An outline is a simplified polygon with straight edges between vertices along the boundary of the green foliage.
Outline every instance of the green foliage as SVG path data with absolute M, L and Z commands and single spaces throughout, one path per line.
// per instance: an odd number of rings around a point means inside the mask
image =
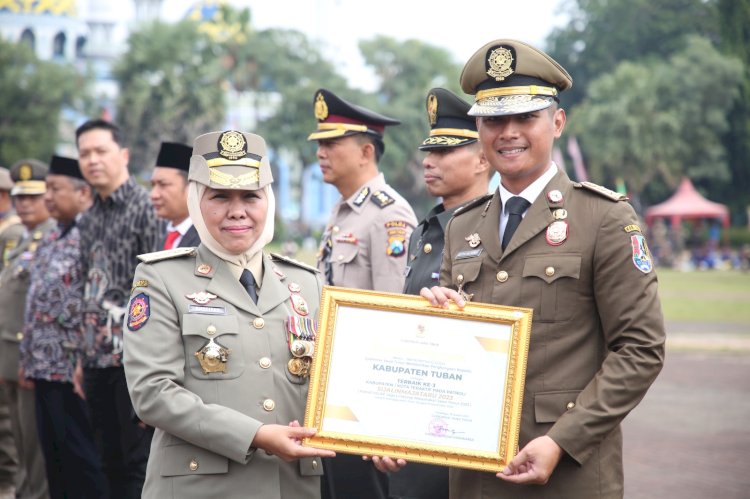
M 750 156 L 750 0 L 718 0 L 717 5 L 722 36 L 722 45 L 725 51 L 739 58 L 744 64 L 744 76 L 740 91 L 740 96 L 729 116 L 731 125 L 725 141 L 729 156 L 729 167 L 732 179 L 731 184 L 711 186 L 720 193 L 719 197 L 729 205 L 739 223 L 747 224 L 746 208 L 750 205 L 750 168 L 747 163 Z
M 567 26 L 553 30 L 547 40 L 547 47 L 551 56 L 563 65 L 574 78 L 574 88 L 563 95 L 563 104 L 571 106 L 583 99 L 587 92 L 588 85 L 600 76 L 609 72 L 624 61 L 637 61 L 650 57 L 661 59 L 668 57 L 683 47 L 685 36 L 698 34 L 716 40 L 718 31 L 714 0 L 567 0 L 564 11 L 571 17 Z
M 218 44 L 208 35 L 199 31 L 197 24 L 187 21 L 175 24 L 152 23 L 129 37 L 129 50 L 115 67 L 114 74 L 121 88 L 117 106 L 118 122 L 128 136 L 131 156 L 131 169 L 137 172 L 154 164 L 161 140 L 173 140 L 190 144 L 197 135 L 219 128 L 223 120 L 225 107 L 224 98 L 226 70 L 223 66 L 223 54 Z
M 426 194 L 422 174 L 422 153 L 417 149 L 429 132 L 425 106 L 427 92 L 434 87 L 444 87 L 463 97 L 459 84 L 460 67 L 452 59 L 448 51 L 416 40 L 399 41 L 385 36 L 378 36 L 370 40 L 360 42 L 360 49 L 367 64 L 371 66 L 379 80 L 379 87 L 376 93 L 379 101 L 372 108 L 400 120 L 403 124 L 387 129 L 385 139 L 386 153 L 380 166 L 390 184 L 410 201 L 418 215 L 425 214 L 436 201 Z
M 38 60 L 30 48 L 23 44 L 14 44 L 0 39 L 0 164 L 7 166 L 22 158 L 34 157 L 46 162 L 54 152 L 59 136 L 58 124 L 63 107 L 67 106 L 82 109 L 85 104 L 82 99 L 86 89 L 86 81 L 70 66 Z
M 592 179 L 613 186 L 615 177 L 624 177 L 630 192 L 636 197 L 642 195 L 647 203 L 661 200 L 678 185 L 683 174 L 699 182 L 703 179 L 730 182 L 730 177 L 722 137 L 729 129 L 728 113 L 739 94 L 739 86 L 742 80 L 742 67 L 738 60 L 720 54 L 706 38 L 689 37 L 684 49 L 666 60 L 653 58 L 637 62 L 623 62 L 611 72 L 604 74 L 590 84 L 587 96 L 571 113 L 570 128 L 582 141 Z

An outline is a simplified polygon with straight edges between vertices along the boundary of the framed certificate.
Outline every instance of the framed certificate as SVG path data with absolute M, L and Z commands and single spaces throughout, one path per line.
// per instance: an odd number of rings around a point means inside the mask
M 532 310 L 471 302 L 462 310 L 451 303 L 450 308 L 433 307 L 422 297 L 327 286 L 322 291 L 320 315 L 304 425 L 316 428 L 317 434 L 303 442 L 312 446 L 350 454 L 387 456 L 426 463 L 496 472 L 501 471 L 517 451 Z

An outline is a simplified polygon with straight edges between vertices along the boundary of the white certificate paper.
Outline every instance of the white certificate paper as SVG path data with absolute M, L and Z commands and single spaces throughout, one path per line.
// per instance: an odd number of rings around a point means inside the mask
M 517 450 L 524 382 L 532 313 L 530 309 L 470 303 L 460 310 L 454 305 L 446 309 L 433 307 L 421 297 L 325 286 L 322 293 L 321 310 L 304 425 L 317 428 L 317 435 L 304 440 L 304 444 L 351 454 L 388 456 L 429 463 L 498 472 L 507 464 Z

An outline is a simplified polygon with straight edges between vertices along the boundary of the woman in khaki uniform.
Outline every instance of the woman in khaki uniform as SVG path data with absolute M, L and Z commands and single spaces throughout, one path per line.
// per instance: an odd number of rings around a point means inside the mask
M 199 497 L 287 499 L 319 497 L 320 456 L 332 456 L 333 452 L 300 446 L 301 439 L 315 432 L 298 426 L 304 415 L 321 282 L 315 269 L 261 251 L 272 238 L 275 203 L 271 186 L 272 178 L 263 138 L 252 134 L 229 131 L 204 134 L 195 140 L 189 175 L 189 212 L 202 241 L 198 248 L 182 248 L 144 255 L 136 271 L 126 324 L 125 369 L 132 401 L 138 417 L 155 429 L 143 494 L 145 498 Z

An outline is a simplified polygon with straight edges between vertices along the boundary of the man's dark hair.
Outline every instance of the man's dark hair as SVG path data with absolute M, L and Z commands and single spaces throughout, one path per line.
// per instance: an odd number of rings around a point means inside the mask
M 366 133 L 359 133 L 353 136 L 355 136 L 359 144 L 369 143 L 373 145 L 375 152 L 375 162 L 379 164 L 381 158 L 384 152 L 384 144 L 382 138 Z
M 124 135 L 121 129 L 113 123 L 102 119 L 94 119 L 85 122 L 76 129 L 76 145 L 81 135 L 89 131 L 99 129 L 110 131 L 113 139 L 120 147 L 125 147 Z

